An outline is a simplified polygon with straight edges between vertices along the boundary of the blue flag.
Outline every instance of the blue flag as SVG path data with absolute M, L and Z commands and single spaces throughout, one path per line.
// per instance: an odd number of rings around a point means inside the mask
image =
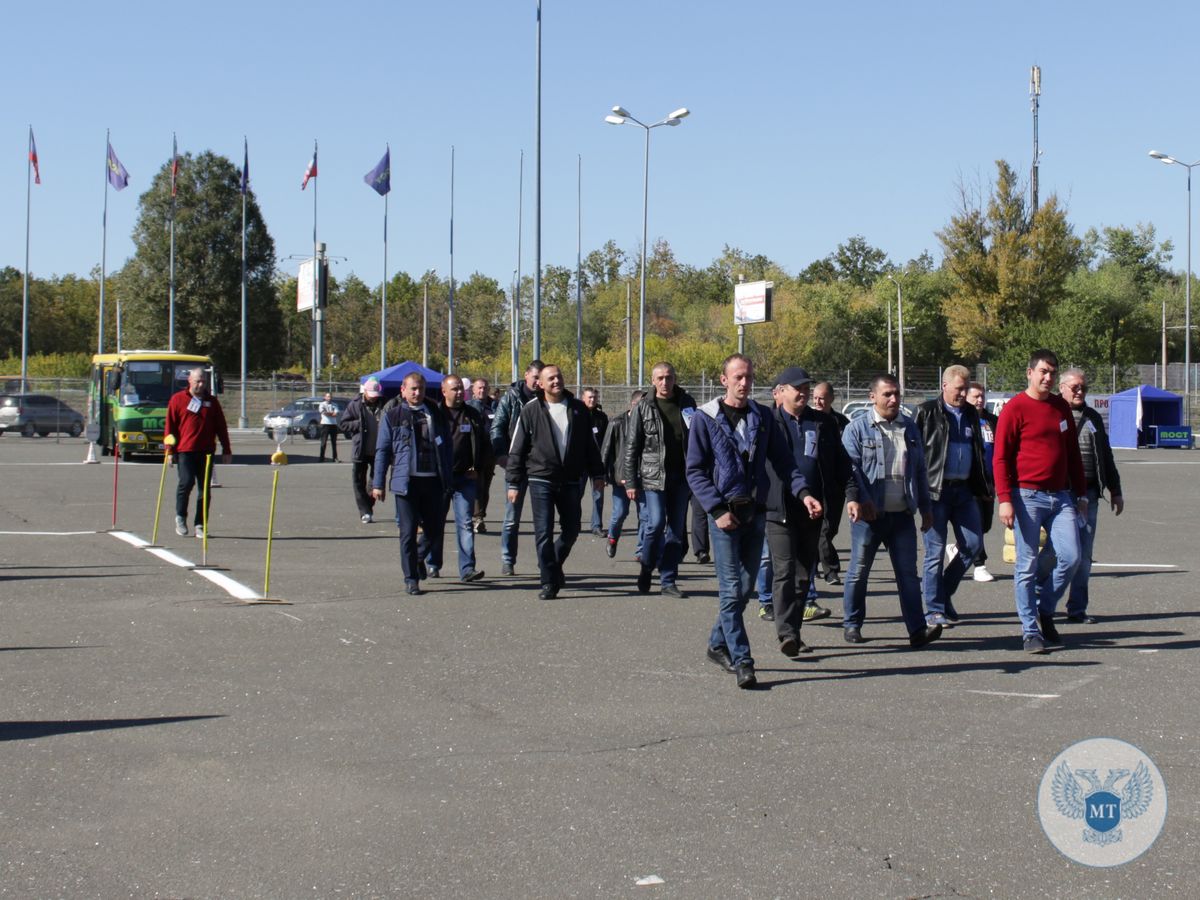
M 383 157 L 375 167 L 364 176 L 364 182 L 382 196 L 390 192 L 390 147 L 388 147 Z
M 240 193 L 244 195 L 248 193 L 249 180 L 248 169 L 248 143 L 244 138 L 244 162 L 241 176 L 240 189 Z
M 117 157 L 110 143 L 108 145 L 107 173 L 108 180 L 117 191 L 124 189 L 128 183 L 129 177 L 128 173 Z

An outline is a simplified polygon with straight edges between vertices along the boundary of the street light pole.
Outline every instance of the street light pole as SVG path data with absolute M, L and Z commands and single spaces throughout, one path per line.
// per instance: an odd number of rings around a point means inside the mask
M 683 118 L 689 115 L 688 108 L 681 108 L 674 111 L 661 121 L 648 125 L 638 120 L 621 106 L 613 106 L 611 114 L 604 118 L 607 123 L 616 125 L 631 124 L 644 128 L 645 134 L 643 196 L 643 228 L 641 254 L 639 324 L 638 386 L 645 385 L 646 296 L 648 223 L 648 174 L 650 139 L 650 130 L 664 125 L 678 126 Z
M 1184 391 L 1186 423 L 1190 428 L 1192 420 L 1191 361 L 1191 310 L 1190 299 L 1192 274 L 1191 253 L 1192 240 L 1191 235 L 1192 220 L 1191 209 L 1191 187 L 1192 169 L 1200 164 L 1200 160 L 1187 164 L 1166 154 L 1151 150 L 1148 155 L 1168 165 L 1173 164 L 1183 166 L 1187 172 L 1187 266 L 1185 286 L 1185 309 Z M 1164 384 L 1165 380 L 1165 307 L 1164 307 Z
M 904 274 L 897 278 L 888 273 L 887 278 L 896 285 L 897 293 L 897 322 L 896 326 L 897 336 L 898 366 L 898 381 L 902 399 L 905 391 L 905 365 L 903 311 L 902 296 L 902 282 L 905 276 Z

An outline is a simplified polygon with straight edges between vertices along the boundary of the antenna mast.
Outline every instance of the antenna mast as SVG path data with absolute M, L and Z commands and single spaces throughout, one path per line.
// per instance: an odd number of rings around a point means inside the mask
M 1040 155 L 1038 133 L 1039 100 L 1041 93 L 1041 73 L 1040 66 L 1035 65 L 1031 68 L 1029 89 L 1031 100 L 1031 107 L 1033 123 L 1033 153 L 1030 184 L 1031 188 L 1031 207 L 1030 216 L 1035 215 L 1038 209 L 1038 182 Z

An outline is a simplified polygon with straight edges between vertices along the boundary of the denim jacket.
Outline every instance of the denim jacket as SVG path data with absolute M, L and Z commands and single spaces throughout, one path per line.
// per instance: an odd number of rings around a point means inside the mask
M 842 442 L 850 460 L 853 477 L 848 484 L 847 501 L 858 502 L 871 500 L 878 509 L 883 510 L 885 474 L 884 437 L 880 434 L 874 411 L 870 410 L 852 420 L 843 433 Z M 897 421 L 903 423 L 907 450 L 904 482 L 907 507 L 910 513 L 930 514 L 931 504 L 922 438 L 914 421 L 900 412 Z

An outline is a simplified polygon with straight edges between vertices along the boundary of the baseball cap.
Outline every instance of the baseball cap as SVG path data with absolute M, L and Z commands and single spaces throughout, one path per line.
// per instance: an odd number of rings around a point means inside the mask
M 381 385 L 378 379 L 369 377 L 363 385 L 363 392 L 366 397 L 371 399 L 378 398 L 382 392 Z
M 805 369 L 801 367 L 789 367 L 779 374 L 775 380 L 775 385 L 789 385 L 795 387 L 811 383 L 812 380 Z

